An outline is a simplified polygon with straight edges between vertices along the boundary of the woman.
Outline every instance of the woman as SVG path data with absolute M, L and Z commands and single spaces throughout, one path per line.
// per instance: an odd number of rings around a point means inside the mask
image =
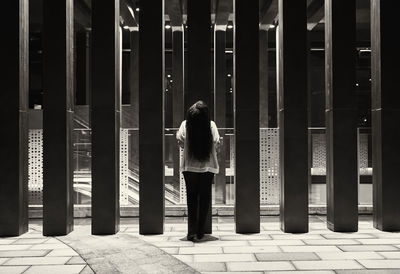
M 192 241 L 216 240 L 217 238 L 210 236 L 205 236 L 205 226 L 207 214 L 210 209 L 211 197 L 211 187 L 214 175 L 219 172 L 219 168 L 216 153 L 216 147 L 219 143 L 220 137 L 215 123 L 210 120 L 209 111 L 207 106 L 203 101 L 198 101 L 188 109 L 186 120 L 181 123 L 179 130 L 176 135 L 179 144 L 183 149 L 183 159 L 181 162 L 180 168 L 183 173 L 186 185 L 188 213 L 188 231 L 186 239 Z

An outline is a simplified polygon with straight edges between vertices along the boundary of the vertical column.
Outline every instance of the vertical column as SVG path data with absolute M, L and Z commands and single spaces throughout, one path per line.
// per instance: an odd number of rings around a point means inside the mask
M 235 134 L 235 152 L 236 156 L 235 171 L 235 212 L 236 232 L 241 233 L 258 233 L 260 230 L 260 183 L 259 142 L 259 27 L 259 5 L 258 1 L 254 1 L 248 2 L 239 0 L 235 0 L 234 5 L 235 22 L 234 37 L 234 67 L 235 85 L 234 102 L 235 112 L 234 116 Z
M 139 111 L 139 32 L 137 28 L 130 32 L 130 89 L 131 87 L 130 94 L 130 101 L 131 107 L 133 114 L 133 127 L 136 128 L 138 127 Z
M 173 49 L 172 54 L 172 77 L 173 81 L 172 88 L 173 119 L 173 128 L 179 128 L 181 122 L 185 119 L 184 114 L 184 33 L 183 26 L 172 26 L 172 45 Z M 179 167 L 179 148 L 177 142 L 173 141 L 173 158 L 174 180 L 174 187 L 175 191 L 179 191 L 180 172 Z
M 4 102 L 0 111 L 1 136 L 0 149 L 0 171 L 2 175 L 2 181 L 0 184 L 0 237 L 9 236 L 18 236 L 28 231 L 28 122 L 28 104 L 29 64 L 29 8 L 27 0 L 22 1 L 6 1 L 2 5 L 4 12 L 0 19 L 1 26 L 4 26 L 3 30 L 3 34 L 6 39 L 0 45 L 0 53 L 3 69 L 1 78 L 2 90 L 0 93 L 0 101 Z
M 211 57 L 210 53 L 211 37 L 210 29 L 211 23 L 211 1 L 207 0 L 205 1 L 189 0 L 187 5 L 188 45 L 188 95 L 185 99 L 185 110 L 187 110 L 192 104 L 201 99 L 207 104 L 210 110 L 211 117 L 213 117 L 213 103 L 211 79 Z
M 163 233 L 164 225 L 164 112 L 163 112 L 164 100 L 164 0 L 146 1 L 141 2 L 140 11 L 140 27 L 139 46 L 140 50 L 139 63 L 139 136 L 139 152 L 140 158 L 139 162 L 140 178 L 139 230 L 140 234 L 158 234 Z
M 398 178 L 400 162 L 399 151 L 400 153 L 400 128 L 397 123 L 400 119 L 400 109 L 399 105 L 400 95 L 398 91 L 398 86 L 400 53 L 396 47 L 395 38 L 395 22 L 398 15 L 399 6 L 399 2 L 395 1 L 372 0 L 371 3 L 371 29 L 372 63 L 371 71 L 372 75 L 372 133 L 373 195 L 374 227 L 384 231 L 400 231 L 400 205 L 398 196 L 400 189 Z
M 211 74 L 211 57 L 210 53 L 211 37 L 211 1 L 188 0 L 187 7 L 188 45 L 188 72 L 187 95 L 184 100 L 185 111 L 198 100 L 202 100 L 208 105 L 210 113 L 210 117 L 213 117 L 213 105 L 214 105 L 212 93 Z M 207 218 L 206 227 L 206 234 L 211 233 L 212 228 L 211 221 L 211 207 Z
M 43 103 L 44 107 L 43 114 L 43 234 L 48 236 L 69 234 L 73 229 L 73 149 L 72 138 L 74 107 L 74 59 L 73 0 L 58 1 L 46 0 L 43 3 L 43 82 L 44 96 Z
M 307 7 L 307 0 L 292 1 L 288 0 L 279 0 L 279 55 L 278 68 L 279 72 L 278 87 L 278 109 L 279 145 L 281 191 L 280 208 L 280 216 L 281 228 L 284 232 L 299 233 L 308 231 L 308 148 L 307 125 Z
M 268 28 L 262 25 L 259 32 L 259 66 L 260 88 L 259 86 L 260 92 L 260 128 L 267 128 L 268 126 L 268 67 Z
M 119 0 L 105 0 L 101 1 L 92 1 L 92 62 L 93 66 L 92 73 L 91 112 L 92 136 L 92 233 L 97 235 L 106 234 L 114 234 L 119 231 L 119 198 L 120 162 L 119 158 L 120 144 L 120 109 L 121 105 L 120 80 L 121 68 L 119 46 L 120 41 L 119 16 Z
M 226 25 L 223 26 L 215 25 L 214 34 L 214 104 L 214 112 L 216 125 L 220 128 L 226 128 L 226 84 L 227 78 L 225 53 L 226 41 Z M 219 172 L 216 176 L 215 181 L 215 204 L 226 204 L 226 179 L 225 168 L 226 154 L 225 145 L 222 145 L 218 154 Z M 220 131 L 220 135 L 224 143 L 225 140 L 225 131 Z
M 76 34 L 76 97 L 75 95 L 77 105 L 89 105 L 88 98 L 88 93 L 89 71 L 89 42 L 88 38 L 89 38 L 87 31 L 81 31 Z
M 343 1 L 327 0 L 325 4 L 325 90 L 326 103 L 325 110 L 327 167 L 327 222 L 328 228 L 334 231 L 349 232 L 357 231 L 358 223 L 357 146 L 357 109 L 355 91 L 355 55 L 356 21 L 356 1 L 352 0 L 345 3 Z

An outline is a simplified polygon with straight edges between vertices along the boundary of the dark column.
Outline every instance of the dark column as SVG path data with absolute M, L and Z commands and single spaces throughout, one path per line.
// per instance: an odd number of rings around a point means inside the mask
M 258 16 L 259 12 L 258 1 L 247 1 L 235 0 L 234 5 L 235 22 L 234 47 L 234 60 L 235 92 L 234 96 L 235 108 L 235 115 L 234 119 L 235 131 L 235 153 L 236 157 L 235 170 L 235 212 L 236 232 L 241 233 L 258 233 L 260 230 L 260 170 L 259 147 L 259 33 L 259 27 Z
M 73 150 L 72 137 L 74 108 L 74 59 L 73 0 L 60 1 L 47 0 L 43 1 L 43 84 L 44 96 L 43 103 L 44 107 L 43 114 L 43 234 L 48 236 L 69 234 L 73 229 Z
M 259 33 L 259 53 L 260 57 L 259 58 L 260 62 L 259 67 L 260 95 L 260 128 L 268 128 L 268 30 L 265 26 L 261 26 Z
M 226 26 L 221 26 L 215 25 L 214 36 L 214 109 L 215 121 L 218 128 L 226 128 L 226 82 L 227 78 L 225 53 L 226 41 Z M 225 145 L 222 145 L 218 154 L 219 172 L 215 178 L 215 204 L 226 204 L 226 185 L 225 162 L 226 154 Z M 224 143 L 225 140 L 225 131 L 218 131 Z
M 3 104 L 0 110 L 0 122 L 1 126 L 0 133 L 2 139 L 0 143 L 0 173 L 2 177 L 0 185 L 0 237 L 9 236 L 18 236 L 28 231 L 28 119 L 28 107 L 29 47 L 29 11 L 28 0 L 22 1 L 7 1 L 2 4 L 3 13 L 0 19 L 0 23 L 3 28 L 2 34 L 5 39 L 0 44 L 0 54 L 3 68 L 1 75 L 2 90 L 0 93 L 0 100 Z
M 130 102 L 133 115 L 133 127 L 138 129 L 139 109 L 139 32 L 137 29 L 131 31 L 130 34 L 130 82 Z
M 327 222 L 328 228 L 334 231 L 351 232 L 358 230 L 358 217 L 357 142 L 357 124 L 356 120 L 357 114 L 357 109 L 355 93 L 355 49 L 356 27 L 356 1 L 338 1 L 326 0 L 325 5 L 325 85 L 326 106 L 325 110 L 327 167 Z
M 88 90 L 89 86 L 88 84 L 90 80 L 89 75 L 89 33 L 85 31 L 81 31 L 76 34 L 76 64 L 75 62 L 76 70 L 76 92 L 75 101 L 76 105 L 89 105 L 88 95 L 89 91 Z
M 188 29 L 187 33 L 188 37 L 188 72 L 187 95 L 184 100 L 185 111 L 198 100 L 202 100 L 208 105 L 211 117 L 213 117 L 214 104 L 212 95 L 211 72 L 211 1 L 207 1 L 189 0 L 187 4 L 187 23 Z M 211 208 L 207 219 L 206 228 L 206 233 L 211 233 L 212 228 L 211 223 Z
M 92 234 L 114 234 L 119 231 L 119 183 L 120 161 L 119 157 L 120 135 L 120 110 L 121 104 L 120 77 L 121 69 L 119 49 L 120 43 L 119 14 L 119 0 L 105 0 L 101 1 L 92 1 L 92 62 L 93 66 L 92 75 L 91 112 L 92 136 Z
M 278 87 L 278 121 L 280 144 L 279 154 L 280 162 L 281 197 L 280 202 L 280 216 L 281 228 L 284 232 L 299 233 L 308 231 L 308 170 L 307 103 L 307 8 L 307 0 L 279 0 L 279 53 L 278 68 L 279 72 Z
M 371 3 L 371 15 L 372 77 L 372 134 L 373 192 L 374 227 L 384 231 L 400 231 L 400 204 L 399 200 L 400 186 L 398 182 L 400 162 L 400 129 L 399 125 L 400 115 L 400 109 L 399 105 L 400 95 L 398 91 L 398 86 L 400 53 L 396 45 L 398 45 L 395 41 L 396 23 L 398 15 L 399 5 L 399 1 L 391 1 L 373 0 Z
M 172 93 L 173 115 L 173 128 L 179 128 L 181 122 L 185 119 L 184 112 L 184 44 L 184 35 L 183 26 L 172 26 L 172 45 L 173 49 L 172 56 L 172 77 L 173 81 L 172 86 Z M 174 138 L 172 150 L 173 157 L 174 179 L 173 183 L 175 191 L 179 191 L 180 183 L 179 156 L 179 148 Z
M 198 100 L 204 100 L 209 107 L 211 116 L 213 118 L 213 103 L 211 79 L 211 27 L 211 1 L 188 0 L 187 6 L 188 44 L 188 95 L 185 99 L 185 111 Z
M 146 1 L 141 2 L 140 11 L 140 27 L 139 46 L 140 50 L 139 63 L 139 136 L 139 144 L 140 196 L 139 212 L 140 216 L 139 229 L 140 234 L 158 234 L 163 233 L 164 225 L 164 112 L 163 112 L 164 100 L 164 0 Z

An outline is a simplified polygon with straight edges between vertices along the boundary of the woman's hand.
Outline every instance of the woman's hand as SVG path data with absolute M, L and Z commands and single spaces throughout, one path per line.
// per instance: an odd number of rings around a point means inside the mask
M 223 147 L 223 137 L 220 137 L 218 141 L 216 143 L 216 145 L 215 143 L 217 153 L 219 153 L 221 150 L 222 145 Z
M 178 139 L 178 143 L 179 147 L 181 147 L 183 150 L 184 146 L 184 142 Z

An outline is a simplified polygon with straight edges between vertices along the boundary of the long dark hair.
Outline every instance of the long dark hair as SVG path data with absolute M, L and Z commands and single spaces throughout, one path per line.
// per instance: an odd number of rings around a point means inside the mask
M 186 122 L 186 127 L 188 144 L 188 148 L 189 156 L 194 158 L 200 161 L 207 161 L 210 157 L 212 146 L 212 136 L 210 124 L 210 120 L 209 111 L 207 106 L 203 101 L 198 101 L 188 109 L 187 113 Z

